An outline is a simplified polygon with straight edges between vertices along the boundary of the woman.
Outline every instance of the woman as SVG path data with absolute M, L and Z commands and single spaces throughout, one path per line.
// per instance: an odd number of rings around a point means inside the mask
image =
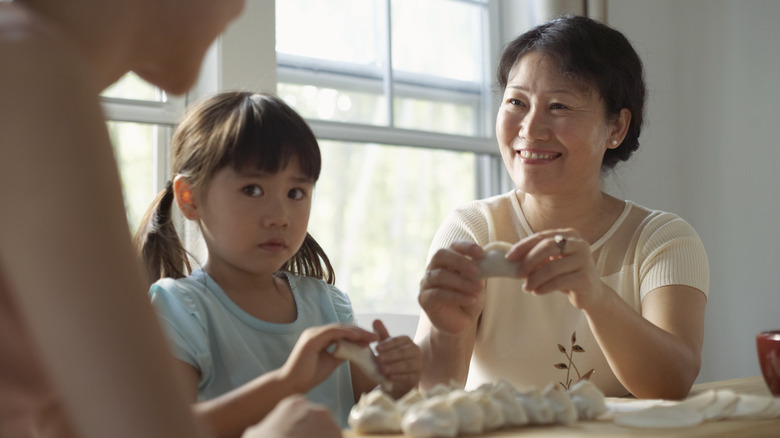
M 21 0 L 0 2 L 0 246 L 0 437 L 202 437 L 206 433 L 196 424 L 177 382 L 170 353 L 148 299 L 130 242 L 118 173 L 99 101 L 99 92 L 131 70 L 170 93 L 183 93 L 193 84 L 207 47 L 243 9 L 243 0 Z M 298 397 L 287 400 L 248 436 L 311 436 L 313 430 L 332 437 L 341 435 L 326 410 L 314 408 Z
M 429 265 L 418 297 L 424 311 L 416 337 L 423 350 L 424 369 L 422 383 L 424 387 L 454 379 L 472 386 L 505 377 L 518 386 L 557 384 L 566 389 L 582 378 L 589 378 L 609 396 L 632 395 L 651 398 L 684 398 L 699 372 L 709 269 L 703 246 L 696 232 L 677 215 L 648 209 L 602 192 L 599 177 L 636 151 L 642 123 L 645 91 L 642 62 L 622 33 L 585 17 L 565 17 L 529 30 L 506 46 L 497 71 L 503 97 L 497 114 L 496 131 L 502 158 L 517 188 L 509 193 L 465 205 L 451 214 L 434 237 Z M 482 246 L 494 241 L 514 243 L 505 258 L 518 264 L 515 277 L 481 279 L 477 262 L 485 255 Z

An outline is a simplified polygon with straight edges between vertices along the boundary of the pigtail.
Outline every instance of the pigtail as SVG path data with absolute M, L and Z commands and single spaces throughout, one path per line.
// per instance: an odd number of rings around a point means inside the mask
M 172 184 L 169 180 L 164 190 L 160 192 L 154 200 L 144 216 L 133 240 L 137 254 L 140 260 L 149 286 L 161 278 L 169 277 L 174 278 L 181 278 L 187 276 L 192 270 L 187 253 L 182 244 L 174 225 L 172 218 L 172 206 L 174 199 L 174 193 Z
M 289 260 L 285 264 L 282 269 L 299 275 L 317 278 L 327 282 L 329 284 L 335 284 L 335 272 L 327 256 L 322 248 L 308 232 L 303 243 L 297 253 Z

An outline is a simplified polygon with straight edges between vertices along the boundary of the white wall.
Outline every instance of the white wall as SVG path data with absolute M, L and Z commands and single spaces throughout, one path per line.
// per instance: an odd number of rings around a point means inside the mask
M 650 94 L 646 127 L 638 154 L 620 170 L 610 187 L 613 192 L 653 208 L 675 211 L 696 227 L 707 249 L 711 271 L 711 286 L 706 319 L 703 361 L 699 382 L 760 374 L 756 359 L 755 334 L 761 330 L 780 327 L 780 209 L 780 83 L 780 2 L 769 0 L 609 0 L 608 22 L 629 36 L 645 63 Z

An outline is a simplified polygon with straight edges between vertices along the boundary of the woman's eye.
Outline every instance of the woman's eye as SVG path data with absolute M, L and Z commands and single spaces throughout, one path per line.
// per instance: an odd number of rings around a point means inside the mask
M 523 103 L 521 100 L 513 98 L 509 98 L 511 99 L 507 99 L 507 103 L 514 106 L 523 105 Z
M 554 103 L 550 105 L 550 109 L 554 109 L 552 110 L 559 109 L 565 109 L 569 108 L 564 104 L 560 103 Z
M 304 198 L 306 194 L 306 193 L 303 189 L 298 188 L 294 189 L 293 189 L 288 192 L 288 197 L 291 199 L 296 200 L 300 200 Z
M 247 185 L 249 186 L 245 186 L 242 190 L 246 195 L 253 197 L 258 197 L 263 195 L 263 191 L 261 187 L 257 185 Z

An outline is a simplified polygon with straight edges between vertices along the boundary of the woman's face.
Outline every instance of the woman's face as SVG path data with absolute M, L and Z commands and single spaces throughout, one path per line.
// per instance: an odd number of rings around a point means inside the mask
M 498 111 L 496 123 L 496 133 L 504 163 L 519 190 L 534 195 L 576 195 L 586 190 L 598 190 L 602 159 L 606 148 L 614 148 L 612 140 L 622 141 L 622 137 L 617 136 L 613 122 L 608 122 L 605 115 L 605 106 L 598 92 L 560 74 L 558 69 L 547 56 L 536 52 L 529 52 L 522 57 L 510 72 L 503 98 Z
M 246 0 L 160 0 L 154 9 L 146 27 L 146 40 L 140 50 L 145 56 L 141 64 L 134 69 L 141 77 L 173 94 L 181 94 L 189 90 L 197 78 L 203 58 L 209 47 L 219 34 L 223 32 L 229 23 L 241 14 Z

